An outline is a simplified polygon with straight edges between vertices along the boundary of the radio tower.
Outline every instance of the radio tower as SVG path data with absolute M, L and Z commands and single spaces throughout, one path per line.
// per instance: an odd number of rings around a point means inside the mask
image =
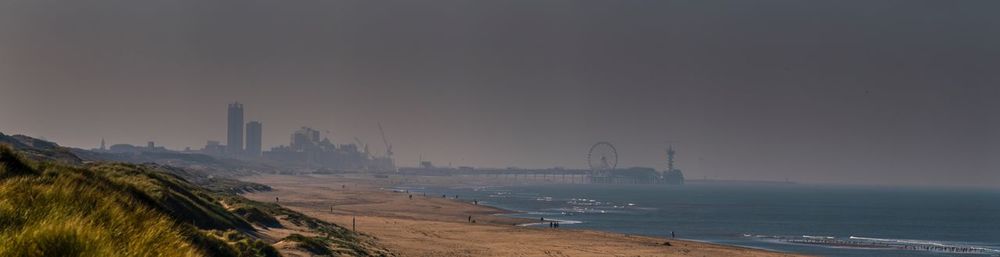
M 684 179 L 683 174 L 680 169 L 676 169 L 674 166 L 674 158 L 676 153 L 671 145 L 667 150 L 668 163 L 668 168 L 662 178 L 663 182 L 667 184 L 677 185 L 681 185 L 684 183 Z
M 673 149 L 672 146 L 669 146 L 667 150 L 668 160 L 668 167 L 667 171 L 673 171 L 674 169 L 674 157 L 676 153 Z

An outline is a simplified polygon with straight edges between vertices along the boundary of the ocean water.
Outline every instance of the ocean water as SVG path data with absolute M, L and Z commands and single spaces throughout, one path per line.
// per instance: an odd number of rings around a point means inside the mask
M 560 229 L 592 229 L 624 233 L 668 237 L 674 232 L 678 238 L 790 252 L 829 256 L 1000 256 L 1000 191 L 989 190 L 938 189 L 811 185 L 725 185 L 689 184 L 684 186 L 575 184 L 496 187 L 453 187 L 443 188 L 409 187 L 405 189 L 436 195 L 445 194 L 467 200 L 478 199 L 480 203 L 522 212 L 511 216 L 561 221 Z

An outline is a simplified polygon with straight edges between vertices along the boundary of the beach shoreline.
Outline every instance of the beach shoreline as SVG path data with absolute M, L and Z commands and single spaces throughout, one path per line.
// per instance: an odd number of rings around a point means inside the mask
M 805 256 L 790 253 L 711 243 L 573 228 L 549 228 L 540 220 L 508 216 L 520 212 L 482 204 L 475 204 L 476 199 L 466 199 L 461 196 L 428 195 L 396 188 L 404 183 L 400 180 L 328 175 L 287 176 L 283 175 L 264 175 L 241 178 L 246 181 L 270 185 L 273 191 L 248 193 L 246 197 L 259 201 L 271 201 L 313 217 L 328 221 L 376 237 L 379 243 L 401 256 L 671 256 Z M 532 223 L 543 223 L 538 227 Z

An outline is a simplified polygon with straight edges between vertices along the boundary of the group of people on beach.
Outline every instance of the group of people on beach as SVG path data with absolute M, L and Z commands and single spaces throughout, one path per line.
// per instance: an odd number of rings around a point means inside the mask
M 549 225 L 550 228 L 558 228 L 559 226 L 559 222 L 557 221 L 550 221 L 548 225 Z M 544 217 L 540 217 L 540 221 L 543 223 L 545 222 L 545 218 Z

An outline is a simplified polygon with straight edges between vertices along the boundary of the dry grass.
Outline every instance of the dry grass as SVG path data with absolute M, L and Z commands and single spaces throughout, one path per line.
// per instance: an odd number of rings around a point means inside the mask
M 164 256 L 278 256 L 273 247 L 244 235 L 223 237 L 215 236 L 214 229 L 237 229 L 250 227 L 246 221 L 226 211 L 202 190 L 175 176 L 161 172 L 146 170 L 140 166 L 124 164 L 103 164 L 85 167 L 71 166 L 53 162 L 25 160 L 9 148 L 0 146 L 0 243 L 0 256 Z
M 126 196 L 84 186 L 71 179 L 61 178 L 19 177 L 0 181 L 0 242 L 0 256 L 201 256 L 200 252 L 187 239 L 178 226 L 166 216 L 139 205 Z

